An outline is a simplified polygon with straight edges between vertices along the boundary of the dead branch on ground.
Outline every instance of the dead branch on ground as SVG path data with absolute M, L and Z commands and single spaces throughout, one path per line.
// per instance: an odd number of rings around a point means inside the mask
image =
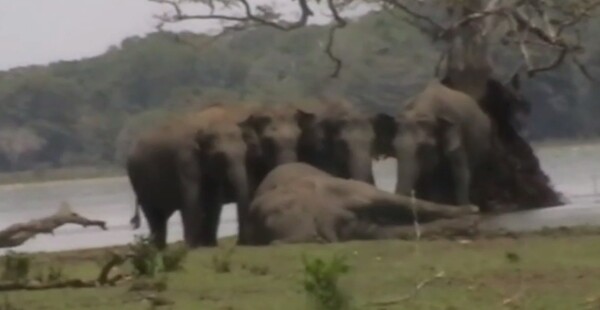
M 69 288 L 91 288 L 105 286 L 113 286 L 119 283 L 131 279 L 131 276 L 120 274 L 111 277 L 110 272 L 119 266 L 125 263 L 130 256 L 118 254 L 113 252 L 111 258 L 101 269 L 97 278 L 92 280 L 70 279 L 45 282 L 41 282 L 36 280 L 20 281 L 10 281 L 0 282 L 0 292 L 7 291 L 14 291 L 23 290 L 30 291 L 54 289 Z
M 372 306 L 380 307 L 389 306 L 401 303 L 414 297 L 427 285 L 434 281 L 445 277 L 445 271 L 442 270 L 435 274 L 433 277 L 423 280 L 416 285 L 410 293 L 408 293 L 401 297 L 395 299 L 375 302 L 371 303 Z
M 8 227 L 0 232 L 0 248 L 9 248 L 21 245 L 38 234 L 53 234 L 55 229 L 67 224 L 76 224 L 84 227 L 93 226 L 97 226 L 104 230 L 107 230 L 105 221 L 91 220 L 80 215 L 72 211 L 68 204 L 64 203 L 63 204 L 58 212 L 53 215 L 23 223 L 15 224 Z

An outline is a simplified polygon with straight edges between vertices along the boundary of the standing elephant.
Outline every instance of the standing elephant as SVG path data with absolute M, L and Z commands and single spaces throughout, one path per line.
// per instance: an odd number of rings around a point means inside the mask
M 185 243 L 191 247 L 216 245 L 217 231 L 222 205 L 226 203 L 236 202 L 239 222 L 239 235 L 243 237 L 247 210 L 249 201 L 249 193 L 246 166 L 247 147 L 243 139 L 241 124 L 245 116 L 241 109 L 215 105 L 177 120 L 143 136 L 137 143 L 127 159 L 127 172 L 139 206 L 147 219 L 154 243 L 161 248 L 166 247 L 167 222 L 170 216 L 177 210 L 181 212 Z M 138 210 L 136 206 L 136 216 L 132 219 L 132 223 L 139 222 Z
M 385 115 L 379 115 L 380 123 L 394 134 L 393 145 L 398 163 L 396 193 L 408 196 L 414 189 L 417 197 L 442 203 L 465 205 L 470 204 L 470 189 L 472 173 L 485 162 L 486 157 L 490 154 L 492 137 L 490 120 L 474 99 L 464 93 L 452 90 L 436 80 L 429 83 L 423 92 L 412 98 L 395 119 Z
M 379 155 L 382 143 L 377 139 L 384 134 L 375 135 L 375 129 L 380 128 L 380 117 L 371 116 L 359 110 L 346 102 L 338 101 L 324 101 L 314 112 L 315 117 L 305 124 L 301 144 L 302 154 L 300 161 L 308 163 L 341 178 L 352 179 L 374 184 L 374 180 L 372 168 L 372 158 Z

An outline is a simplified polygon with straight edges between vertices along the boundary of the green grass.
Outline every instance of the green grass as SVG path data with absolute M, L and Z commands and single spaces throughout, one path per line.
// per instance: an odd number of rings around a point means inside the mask
M 501 238 L 489 240 L 477 240 L 465 245 L 455 241 L 421 241 L 416 248 L 414 242 L 388 241 L 354 242 L 331 245 L 304 245 L 261 247 L 239 247 L 228 257 L 230 272 L 222 272 L 215 267 L 214 260 L 231 246 L 230 239 L 217 249 L 200 249 L 189 252 L 183 269 L 167 274 L 167 289 L 159 294 L 175 303 L 170 309 L 269 309 L 278 310 L 311 309 L 311 303 L 303 284 L 306 278 L 302 257 L 330 261 L 336 255 L 344 255 L 350 268 L 339 280 L 339 286 L 349 298 L 354 309 L 597 309 L 600 302 L 600 235 L 575 235 L 565 236 L 547 235 L 525 237 L 517 239 Z M 114 287 L 87 289 L 60 289 L 30 292 L 2 292 L 16 309 L 149 309 L 148 303 L 140 300 L 140 294 L 129 290 L 132 284 L 127 283 Z M 96 277 L 99 268 L 96 262 L 103 252 L 97 250 L 40 255 L 35 257 L 36 263 L 42 265 L 60 261 L 65 277 L 80 277 L 88 279 Z M 414 295 L 414 288 L 421 282 L 443 273 L 443 277 L 431 280 Z M 377 302 L 396 301 L 384 306 L 375 306 Z

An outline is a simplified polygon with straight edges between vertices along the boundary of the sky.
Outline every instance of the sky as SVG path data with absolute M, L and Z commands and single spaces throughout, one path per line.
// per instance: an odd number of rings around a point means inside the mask
M 169 10 L 166 6 L 152 3 L 147 0 L 0 0 L 0 71 L 16 67 L 35 64 L 40 65 L 61 60 L 75 60 L 94 56 L 104 53 L 110 46 L 119 44 L 123 39 L 135 35 L 141 36 L 156 30 L 157 19 L 153 16 Z M 191 30 L 197 32 L 206 32 L 217 31 L 219 22 L 196 21 L 166 28 L 170 30 Z M 297 1 L 289 0 L 251 0 L 252 4 L 265 3 L 272 3 L 292 17 L 297 10 Z M 324 13 L 324 8 L 316 12 L 316 16 L 311 23 L 321 24 L 331 20 Z M 365 12 L 364 6 L 350 9 L 347 16 L 356 16 Z M 201 13 L 204 8 L 188 7 L 188 12 Z

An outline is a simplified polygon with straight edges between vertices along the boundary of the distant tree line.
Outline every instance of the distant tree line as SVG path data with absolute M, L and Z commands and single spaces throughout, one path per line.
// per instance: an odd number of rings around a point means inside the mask
M 289 101 L 312 100 L 324 95 L 342 96 L 358 105 L 379 111 L 394 112 L 432 76 L 439 55 L 427 39 L 410 26 L 397 25 L 401 20 L 386 13 L 372 13 L 338 32 L 335 48 L 343 62 L 343 69 L 337 80 L 329 77 L 333 64 L 322 54 L 327 35 L 327 27 L 312 26 L 289 32 L 260 28 L 232 34 L 215 41 L 211 36 L 186 33 L 155 33 L 143 38 L 130 37 L 100 56 L 79 61 L 64 61 L 45 66 L 32 66 L 0 72 L 0 172 L 75 166 L 107 166 L 120 165 L 136 136 L 145 128 L 184 108 L 215 101 L 231 102 L 258 101 L 274 104 L 284 104 Z M 527 135 L 531 140 L 594 137 L 600 134 L 600 108 L 595 99 L 600 96 L 599 84 L 585 80 L 575 68 L 565 65 L 525 83 L 525 93 L 534 105 Z M 587 47 L 586 70 L 600 79 L 600 22 L 593 21 L 583 33 Z M 497 55 L 496 61 L 510 63 L 512 55 Z

